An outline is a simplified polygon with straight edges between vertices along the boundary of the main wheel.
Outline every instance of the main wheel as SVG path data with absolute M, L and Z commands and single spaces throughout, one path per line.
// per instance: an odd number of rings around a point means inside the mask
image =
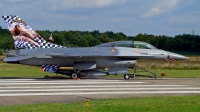
M 124 77 L 124 79 L 128 80 L 130 78 L 129 74 L 125 74 Z
M 72 73 L 70 77 L 72 77 L 70 78 L 76 80 L 78 78 L 78 74 L 75 72 L 73 73 Z

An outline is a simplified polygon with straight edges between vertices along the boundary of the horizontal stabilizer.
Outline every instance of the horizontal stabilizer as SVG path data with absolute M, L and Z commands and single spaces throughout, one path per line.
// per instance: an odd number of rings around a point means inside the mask
M 28 59 L 33 58 L 35 57 L 29 56 L 18 56 L 16 57 L 7 57 L 2 61 L 7 62 L 18 61 Z

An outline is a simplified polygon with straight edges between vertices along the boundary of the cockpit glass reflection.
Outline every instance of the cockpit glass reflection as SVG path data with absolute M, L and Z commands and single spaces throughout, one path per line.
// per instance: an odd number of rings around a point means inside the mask
M 150 44 L 145 42 L 138 41 L 134 41 L 134 48 L 148 49 L 157 49 L 157 48 Z

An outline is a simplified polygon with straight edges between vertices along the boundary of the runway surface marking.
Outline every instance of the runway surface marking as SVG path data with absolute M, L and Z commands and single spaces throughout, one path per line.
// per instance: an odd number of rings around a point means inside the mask
M 66 80 L 68 81 L 64 80 L 66 81 L 60 80 L 55 80 L 57 81 L 53 80 L 55 81 L 50 80 L 42 81 L 44 80 L 39 81 L 33 80 L 28 80 L 28 82 L 25 78 L 24 81 L 20 80 L 19 81 L 15 80 L 0 80 L 0 85 L 29 85 L 27 84 L 34 85 L 40 85 L 45 84 L 43 85 L 50 84 L 56 85 L 67 84 L 77 84 L 75 85 L 80 84 L 104 84 L 104 83 L 111 84 L 129 84 L 142 83 L 146 83 L 144 82 L 125 82 L 118 80 L 100 80 L 94 81 L 96 80 L 91 80 L 87 81 L 87 80 L 82 81 L 78 80 Z
M 133 81 L 127 80 L 98 80 L 94 79 L 78 80 L 48 80 L 28 79 L 0 79 L 0 96 L 29 96 L 60 95 L 111 95 L 132 94 L 200 94 L 200 87 L 196 87 L 188 85 L 175 85 L 157 84 L 159 85 L 154 84 L 152 85 L 145 81 L 137 81 L 131 80 Z
M 37 86 L 39 85 L 35 86 L 31 86 L 19 85 L 14 86 L 16 85 L 9 86 L 5 86 L 5 84 L 2 88 L 0 85 L 0 89 L 12 89 L 10 88 L 15 89 L 24 88 L 22 89 L 29 88 L 107 88 L 116 87 L 116 85 L 82 85 L 76 86 L 78 85 L 72 86 L 74 85 L 70 86 L 72 85 L 67 86 L 63 86 L 61 83 L 61 86 L 49 86 L 51 85 L 47 86 Z M 137 87 L 177 87 L 186 86 L 184 85 L 117 85 L 117 87 L 132 87 L 130 88 Z

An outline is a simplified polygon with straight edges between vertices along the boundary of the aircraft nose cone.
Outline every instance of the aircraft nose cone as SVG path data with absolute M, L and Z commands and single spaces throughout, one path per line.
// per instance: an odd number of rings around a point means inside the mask
M 168 58 L 169 58 L 177 60 L 189 60 L 189 58 L 179 54 L 168 52 Z

